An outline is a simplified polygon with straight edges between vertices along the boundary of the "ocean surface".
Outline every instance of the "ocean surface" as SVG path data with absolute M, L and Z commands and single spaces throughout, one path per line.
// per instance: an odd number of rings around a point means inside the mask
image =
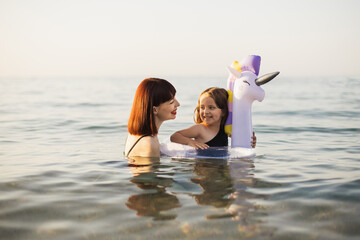
M 257 136 L 256 157 L 235 160 L 183 159 L 172 159 L 168 157 L 157 159 L 144 159 L 130 163 L 122 154 L 127 133 L 126 125 L 136 88 L 142 79 L 134 78 L 57 78 L 0 79 L 0 239 L 8 240 L 119 239 L 347 239 L 360 239 L 360 78 L 332 77 L 288 78 L 280 75 L 271 82 L 263 86 L 266 93 L 264 101 L 253 103 L 253 126 Z M 192 116 L 200 92 L 211 86 L 225 87 L 227 76 L 204 78 L 166 78 L 177 88 L 177 98 L 181 104 L 176 120 L 166 122 L 160 127 L 159 139 L 166 142 L 170 134 L 193 124 Z

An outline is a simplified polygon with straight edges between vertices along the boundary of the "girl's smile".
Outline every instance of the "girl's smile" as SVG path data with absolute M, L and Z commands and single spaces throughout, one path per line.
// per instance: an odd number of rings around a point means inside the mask
M 209 96 L 209 94 L 204 93 L 200 98 L 200 117 L 205 124 L 207 125 L 211 125 L 220 124 L 223 114 L 222 109 L 218 108 L 213 98 Z

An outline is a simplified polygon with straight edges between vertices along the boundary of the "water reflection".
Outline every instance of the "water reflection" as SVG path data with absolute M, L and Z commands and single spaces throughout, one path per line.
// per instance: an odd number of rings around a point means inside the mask
M 256 225 L 252 224 L 252 217 L 259 206 L 255 206 L 250 199 L 263 198 L 263 196 L 254 194 L 249 191 L 249 187 L 255 187 L 256 181 L 253 174 L 253 171 L 255 167 L 252 159 L 240 159 L 228 161 L 224 160 L 209 159 L 207 160 L 202 159 L 196 161 L 193 171 L 197 176 L 190 179 L 190 181 L 197 184 L 204 190 L 201 194 L 195 194 L 193 195 L 196 201 L 199 205 L 210 205 L 219 208 L 223 208 L 225 213 L 214 215 L 214 214 L 206 216 L 206 219 L 211 219 L 231 217 L 234 220 L 239 222 L 239 231 L 245 230 L 243 231 L 256 231 Z
M 178 216 L 173 213 L 168 213 L 170 209 L 181 207 L 179 200 L 174 194 L 169 193 L 168 188 L 172 188 L 175 182 L 174 177 L 183 176 L 188 176 L 188 179 L 182 179 L 183 182 L 190 182 L 200 187 L 202 191 L 199 192 L 197 188 L 190 194 L 198 205 L 215 207 L 221 211 L 216 212 L 210 211 L 204 218 L 209 219 L 229 218 L 235 221 L 239 222 L 239 230 L 254 232 L 257 228 L 253 217 L 260 206 L 254 204 L 253 199 L 262 199 L 264 196 L 252 193 L 248 188 L 256 188 L 258 180 L 253 175 L 255 166 L 252 159 L 223 160 L 217 159 L 198 159 L 193 161 L 172 160 L 185 167 L 176 169 L 180 172 L 165 172 L 166 166 L 160 163 L 160 158 L 138 158 L 136 159 L 129 159 L 129 168 L 133 176 L 130 181 L 143 191 L 143 193 L 131 195 L 128 199 L 126 206 L 131 209 L 136 211 L 138 216 L 151 216 L 155 220 L 163 220 L 174 219 Z M 189 166 L 194 175 L 187 175 L 188 167 Z M 194 188 L 190 186 L 182 185 L 189 191 Z
M 167 192 L 166 188 L 171 186 L 174 180 L 168 176 L 164 177 L 159 177 L 160 159 L 158 158 L 145 158 L 141 157 L 129 159 L 129 164 L 130 170 L 134 177 L 130 181 L 145 192 L 130 196 L 126 205 L 129 208 L 136 211 L 138 216 L 151 216 L 155 220 L 160 220 L 175 219 L 177 215 L 164 213 L 164 212 L 181 206 L 177 197 Z
M 190 181 L 199 185 L 203 190 L 202 194 L 197 194 L 193 195 L 196 201 L 200 205 L 211 205 L 218 208 L 222 207 L 226 207 L 231 201 L 227 196 L 233 192 L 232 185 L 232 181 L 231 177 L 229 173 L 229 169 L 226 160 L 214 160 L 198 159 L 195 164 L 193 172 L 198 176 L 190 179 Z
M 249 221 L 249 217 L 254 213 L 255 207 L 253 203 L 248 200 L 255 198 L 260 198 L 261 196 L 252 193 L 248 191 L 248 187 L 254 187 L 256 182 L 254 177 L 253 170 L 255 167 L 252 159 L 248 159 L 244 159 L 232 160 L 229 164 L 229 168 L 231 177 L 233 181 L 233 187 L 234 191 L 232 193 L 229 197 L 232 201 L 230 205 L 227 207 L 227 211 L 233 215 L 233 219 L 241 222 L 246 225 Z

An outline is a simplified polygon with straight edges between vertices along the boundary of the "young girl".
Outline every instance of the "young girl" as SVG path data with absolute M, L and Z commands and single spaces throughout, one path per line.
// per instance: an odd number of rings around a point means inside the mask
M 197 149 L 205 149 L 209 147 L 217 147 L 228 146 L 228 137 L 224 130 L 224 126 L 228 115 L 228 108 L 227 104 L 228 96 L 228 92 L 222 88 L 213 87 L 207 89 L 200 94 L 197 107 L 195 108 L 194 115 L 194 120 L 196 124 L 186 129 L 175 132 L 170 138 L 170 141 L 191 146 Z M 254 134 L 253 137 L 252 146 L 255 147 L 256 143 L 256 138 Z

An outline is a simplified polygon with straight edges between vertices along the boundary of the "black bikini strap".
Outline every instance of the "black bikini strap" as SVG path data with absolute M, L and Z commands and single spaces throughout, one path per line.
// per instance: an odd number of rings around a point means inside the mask
M 139 138 L 138 139 L 133 145 L 128 152 L 126 156 L 129 156 L 130 153 L 138 142 L 144 137 L 148 136 L 152 136 L 149 134 L 145 134 L 147 135 L 144 135 Z

